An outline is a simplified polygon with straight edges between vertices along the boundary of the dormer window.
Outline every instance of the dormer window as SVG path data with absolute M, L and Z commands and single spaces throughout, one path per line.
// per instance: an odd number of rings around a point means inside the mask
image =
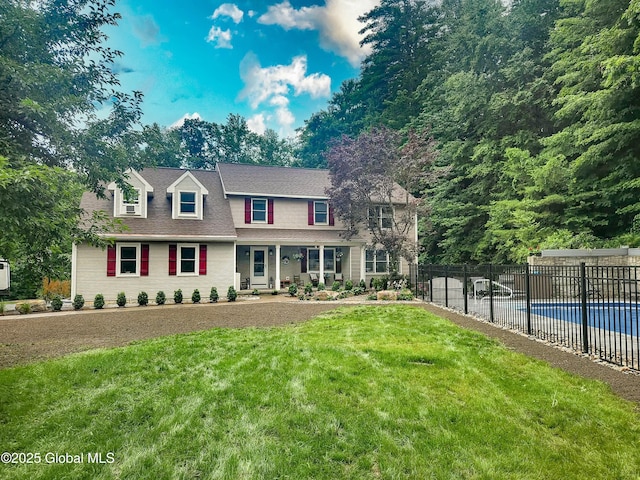
M 180 191 L 180 215 L 196 215 L 196 192 L 192 192 Z
M 195 177 L 191 172 L 187 171 L 167 188 L 167 197 L 171 199 L 172 211 L 172 219 L 178 219 L 203 220 L 204 200 L 209 191 Z
M 131 189 L 123 192 L 123 199 L 124 215 L 140 215 L 140 196 L 141 194 L 140 189 Z
M 127 188 L 122 189 L 114 182 L 108 185 L 108 190 L 113 191 L 114 207 L 114 217 L 136 217 L 147 218 L 147 208 L 148 198 L 153 196 L 153 187 L 138 173 L 130 169 L 126 174 L 128 184 Z

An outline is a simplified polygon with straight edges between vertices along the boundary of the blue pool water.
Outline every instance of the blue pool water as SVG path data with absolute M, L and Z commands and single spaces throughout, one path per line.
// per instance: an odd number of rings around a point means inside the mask
M 612 331 L 629 334 L 638 335 L 640 312 L 640 305 L 633 303 L 611 302 L 604 303 L 594 302 L 587 303 L 587 319 L 589 326 Z M 550 318 L 582 324 L 581 302 L 545 303 L 532 302 L 531 306 L 531 313 L 537 315 L 545 316 Z

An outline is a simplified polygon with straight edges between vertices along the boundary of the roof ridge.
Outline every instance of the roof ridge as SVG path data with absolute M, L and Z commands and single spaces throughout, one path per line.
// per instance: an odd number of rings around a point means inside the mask
M 240 166 L 245 167 L 252 167 L 275 168 L 297 170 L 301 171 L 303 170 L 310 171 L 323 172 L 327 172 L 330 170 L 326 168 L 319 168 L 301 167 L 281 165 L 269 165 L 255 164 L 237 163 L 221 162 L 216 163 L 219 165 Z

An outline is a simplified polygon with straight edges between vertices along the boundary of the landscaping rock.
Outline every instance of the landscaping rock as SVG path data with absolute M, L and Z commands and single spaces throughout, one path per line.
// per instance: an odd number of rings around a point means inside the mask
M 385 290 L 377 292 L 377 300 L 383 300 L 396 301 L 398 295 L 397 291 L 393 290 Z

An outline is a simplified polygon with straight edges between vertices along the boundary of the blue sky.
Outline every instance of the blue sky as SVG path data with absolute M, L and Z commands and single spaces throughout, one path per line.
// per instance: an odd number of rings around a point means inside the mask
M 253 130 L 262 133 L 265 128 L 271 128 L 283 136 L 292 135 L 312 113 L 325 108 L 333 92 L 337 91 L 344 80 L 358 76 L 360 63 L 367 52 L 360 47 L 358 31 L 363 27 L 356 18 L 377 5 L 379 0 L 256 1 L 252 0 L 229 2 L 190 0 L 179 2 L 164 0 L 120 0 L 115 8 L 123 17 L 117 27 L 104 30 L 109 37 L 107 45 L 124 53 L 115 66 L 124 91 L 140 90 L 144 93 L 143 122 L 171 126 L 187 116 L 224 124 L 229 113 L 244 115 Z

